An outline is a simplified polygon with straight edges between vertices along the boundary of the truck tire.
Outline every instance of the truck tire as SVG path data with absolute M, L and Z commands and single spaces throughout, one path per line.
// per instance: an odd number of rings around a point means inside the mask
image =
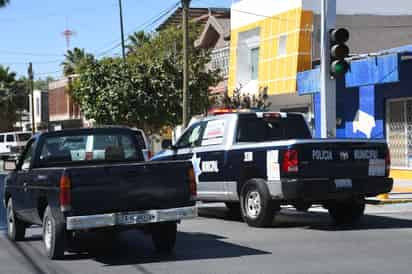
M 328 204 L 327 207 L 330 215 L 335 223 L 335 224 L 340 225 L 349 224 L 354 224 L 358 222 L 364 213 L 365 207 L 365 203 L 364 199 L 351 199 L 344 201 L 336 201 Z
M 25 235 L 26 227 L 25 223 L 20 220 L 19 220 L 14 211 L 12 199 L 11 198 L 8 200 L 7 207 L 7 215 L 8 233 L 8 237 L 13 241 L 20 241 L 24 240 Z
M 166 254 L 170 254 L 173 250 L 176 242 L 177 227 L 177 223 L 160 223 L 156 224 L 153 224 L 152 229 L 151 227 L 152 239 L 155 248 L 157 252 Z
M 64 223 L 61 222 L 54 217 L 49 206 L 48 205 L 44 213 L 43 222 L 43 228 L 42 226 L 43 234 L 43 242 L 45 247 L 46 255 L 51 259 L 59 259 L 63 258 L 64 254 L 65 248 L 66 233 Z
M 242 187 L 240 196 L 242 217 L 246 223 L 250 226 L 257 227 L 266 227 L 271 225 L 275 214 L 275 210 L 274 203 L 271 198 L 269 191 L 266 185 L 266 181 L 262 179 L 251 179 L 246 182 Z

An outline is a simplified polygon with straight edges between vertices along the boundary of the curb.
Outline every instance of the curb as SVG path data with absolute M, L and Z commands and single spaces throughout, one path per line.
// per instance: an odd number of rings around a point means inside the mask
M 412 199 L 399 199 L 401 198 L 395 199 L 391 199 L 387 198 L 389 199 L 368 199 L 366 200 L 366 204 L 378 205 L 393 204 L 399 204 L 408 203 L 412 203 Z

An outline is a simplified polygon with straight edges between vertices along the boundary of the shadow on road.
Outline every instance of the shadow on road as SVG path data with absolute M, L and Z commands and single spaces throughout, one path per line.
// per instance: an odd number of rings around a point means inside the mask
M 338 226 L 333 223 L 327 212 L 299 212 L 293 209 L 282 209 L 282 211 L 275 216 L 272 225 L 269 229 L 274 228 L 278 229 L 287 228 L 302 228 L 306 229 L 330 231 L 353 230 L 389 229 L 412 228 L 412 220 L 403 219 L 392 217 L 374 215 L 366 214 L 358 224 L 350 226 Z M 213 207 L 199 208 L 198 212 L 200 217 L 219 219 L 222 219 L 226 221 L 235 221 L 240 223 L 244 221 L 239 217 L 234 216 L 226 207 L 218 207 Z
M 177 241 L 175 251 L 173 255 L 163 255 L 155 252 L 152 244 L 150 235 L 145 235 L 135 231 L 122 232 L 117 241 L 108 241 L 95 234 L 86 235 L 81 239 L 82 251 L 65 255 L 65 260 L 75 260 L 92 259 L 108 266 L 119 265 L 129 265 L 159 262 L 193 260 L 226 258 L 267 254 L 271 253 L 223 241 L 226 239 L 217 235 L 202 233 L 194 233 L 178 232 Z

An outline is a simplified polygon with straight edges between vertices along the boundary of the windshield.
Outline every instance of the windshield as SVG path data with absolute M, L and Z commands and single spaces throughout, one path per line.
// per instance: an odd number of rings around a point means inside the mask
M 24 141 L 28 141 L 31 137 L 32 135 L 29 133 L 21 133 L 17 134 L 17 137 L 18 141 L 22 142 Z
M 237 135 L 237 142 L 260 142 L 282 140 L 311 138 L 311 135 L 306 123 L 301 115 L 288 114 L 285 118 L 278 117 L 262 118 L 257 118 L 256 115 L 244 116 L 246 117 L 239 116 L 239 121 Z
M 40 159 L 41 165 L 46 166 L 57 164 L 91 162 L 121 162 L 140 161 L 142 160 L 142 156 L 135 139 L 132 135 L 124 134 L 91 134 L 86 135 L 70 135 L 46 137 L 42 145 Z

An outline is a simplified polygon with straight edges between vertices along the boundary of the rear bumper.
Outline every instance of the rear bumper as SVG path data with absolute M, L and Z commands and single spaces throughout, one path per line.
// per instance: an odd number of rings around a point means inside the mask
M 337 187 L 334 179 L 324 178 L 326 179 L 290 179 L 282 180 L 281 185 L 283 199 L 288 200 L 326 201 L 324 200 L 344 198 L 348 196 L 357 196 L 372 197 L 383 193 L 387 193 L 391 191 L 393 186 L 393 178 L 373 177 L 368 178 L 351 179 L 351 186 L 341 187 Z
M 193 206 L 191 207 L 186 207 L 157 210 L 152 210 L 129 212 L 124 212 L 104 214 L 67 217 L 66 220 L 66 230 L 83 230 L 108 227 L 134 225 L 154 223 L 162 222 L 177 221 L 184 219 L 189 219 L 197 217 L 197 208 Z

